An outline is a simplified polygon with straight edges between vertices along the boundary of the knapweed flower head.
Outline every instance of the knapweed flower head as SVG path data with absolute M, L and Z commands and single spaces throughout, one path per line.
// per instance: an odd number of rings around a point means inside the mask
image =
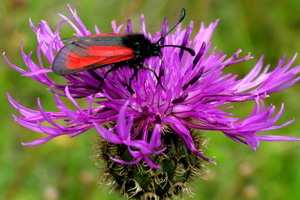
M 213 162 L 213 159 L 208 159 L 195 149 L 189 128 L 220 131 L 233 140 L 245 143 L 255 150 L 260 140 L 267 141 L 300 140 L 294 137 L 267 135 L 256 135 L 260 132 L 277 129 L 290 124 L 293 120 L 279 126 L 273 126 L 283 112 L 283 105 L 274 117 L 275 107 L 271 104 L 267 109 L 262 99 L 269 96 L 269 94 L 282 90 L 292 85 L 300 79 L 294 77 L 300 71 L 300 66 L 290 68 L 296 58 L 297 54 L 284 65 L 285 55 L 279 62 L 277 67 L 272 71 L 268 72 L 269 66 L 263 67 L 263 58 L 261 58 L 245 78 L 238 79 L 237 75 L 223 74 L 223 69 L 252 58 L 249 54 L 241 59 L 237 59 L 242 50 L 239 50 L 233 55 L 227 59 L 223 52 L 216 52 L 216 47 L 212 48 L 210 40 L 218 21 L 211 23 L 206 29 L 203 23 L 194 39 L 190 39 L 193 28 L 193 22 L 185 29 L 181 30 L 180 24 L 174 34 L 166 37 L 165 44 L 180 45 L 190 47 L 195 50 L 197 56 L 192 56 L 186 52 L 176 48 L 162 48 L 163 61 L 158 57 L 153 57 L 146 60 L 143 64 L 153 69 L 160 75 L 160 80 L 166 91 L 157 86 L 157 81 L 151 71 L 145 70 L 138 70 L 138 78 L 132 80 L 133 95 L 128 90 L 129 79 L 133 73 L 132 69 L 125 67 L 116 70 L 107 76 L 104 84 L 94 97 L 95 92 L 101 82 L 97 77 L 102 77 L 110 67 L 86 71 L 64 76 L 68 81 L 68 85 L 60 85 L 49 78 L 48 73 L 53 72 L 48 66 L 52 64 L 55 55 L 64 45 L 60 37 L 59 29 L 63 23 L 68 23 L 74 29 L 76 37 L 91 35 L 74 10 L 68 7 L 76 24 L 61 14 L 62 20 L 53 32 L 45 20 L 41 20 L 37 27 L 30 21 L 30 26 L 37 36 L 38 43 L 37 50 L 38 64 L 31 60 L 32 52 L 26 54 L 23 50 L 23 41 L 21 45 L 22 57 L 29 71 L 25 70 L 14 65 L 3 55 L 7 63 L 13 68 L 21 72 L 23 76 L 28 76 L 48 86 L 55 95 L 54 99 L 60 112 L 46 112 L 38 99 L 39 110 L 33 110 L 23 107 L 8 94 L 9 101 L 24 117 L 14 117 L 17 122 L 26 127 L 38 132 L 44 133 L 47 137 L 22 145 L 39 145 L 61 135 L 70 134 L 74 137 L 90 129 L 95 127 L 104 139 L 115 144 L 125 144 L 128 148 L 135 147 L 137 151 L 132 153 L 137 162 L 142 159 L 146 159 L 151 167 L 159 167 L 152 164 L 147 155 L 152 155 L 161 144 L 160 137 L 165 126 L 171 127 L 186 143 L 191 151 L 205 160 Z M 250 101 L 254 100 L 255 105 L 252 113 L 244 119 L 234 118 L 234 114 L 227 112 L 233 106 L 228 103 Z M 153 38 L 146 31 L 145 20 L 142 14 L 141 23 L 141 32 L 154 42 L 158 40 L 167 30 L 167 20 L 164 21 L 161 33 L 157 32 Z M 65 96 L 76 106 L 77 110 L 70 110 L 62 102 L 58 96 Z M 85 98 L 88 103 L 88 108 L 81 108 L 75 98 Z M 113 33 L 120 33 L 123 25 L 117 26 L 115 21 L 112 22 Z M 134 33 L 129 19 L 124 30 L 126 34 Z M 111 122 L 117 122 L 114 127 L 107 130 L 99 126 Z M 55 122 L 58 118 L 66 121 L 67 125 L 62 125 Z M 41 57 L 42 53 L 49 63 L 43 64 Z M 40 123 L 46 121 L 53 126 L 45 126 Z M 95 34 L 100 34 L 99 28 L 95 25 Z M 137 125 L 132 133 L 133 121 Z M 151 128 L 152 134 L 149 139 L 148 132 Z M 229 105 L 228 107 L 218 108 L 224 105 Z M 96 102 L 96 106 L 91 105 Z
M 300 140 L 293 137 L 269 135 L 261 135 L 259 132 L 277 129 L 292 123 L 294 119 L 278 126 L 274 125 L 280 117 L 284 109 L 283 104 L 277 113 L 273 105 L 266 106 L 263 100 L 272 93 L 280 91 L 292 85 L 298 81 L 300 77 L 295 77 L 299 72 L 300 66 L 291 67 L 296 58 L 297 54 L 290 60 L 286 60 L 285 56 L 279 61 L 278 65 L 273 71 L 269 71 L 269 66 L 263 67 L 263 56 L 248 74 L 240 79 L 237 75 L 225 74 L 223 70 L 229 67 L 238 67 L 238 63 L 244 62 L 252 58 L 249 54 L 239 60 L 240 50 L 228 57 L 211 44 L 210 40 L 218 20 L 206 27 L 202 22 L 198 33 L 192 39 L 193 21 L 184 29 L 179 25 L 176 30 L 165 38 L 164 44 L 179 45 L 192 48 L 196 53 L 195 57 L 178 48 L 170 47 L 162 48 L 161 57 L 152 57 L 145 60 L 144 65 L 154 70 L 159 77 L 164 89 L 158 85 L 157 80 L 151 71 L 142 69 L 138 70 L 138 76 L 132 80 L 131 89 L 135 92 L 129 91 L 129 81 L 135 71 L 127 66 L 121 67 L 107 75 L 101 88 L 97 91 L 103 77 L 113 64 L 97 69 L 88 70 L 69 75 L 63 76 L 68 81 L 67 85 L 58 84 L 49 78 L 48 74 L 52 73 L 51 66 L 56 54 L 64 45 L 60 36 L 60 28 L 63 23 L 69 24 L 75 31 L 75 37 L 91 35 L 91 31 L 87 30 L 75 11 L 69 7 L 74 22 L 60 14 L 62 20 L 53 32 L 44 19 L 36 27 L 30 20 L 30 26 L 36 34 L 38 42 L 37 51 L 38 62 L 34 62 L 31 57 L 33 52 L 26 54 L 21 43 L 22 56 L 28 70 L 16 66 L 3 55 L 8 64 L 24 76 L 28 76 L 48 86 L 50 92 L 54 93 L 54 100 L 59 111 L 46 111 L 38 98 L 37 102 L 39 110 L 33 110 L 22 106 L 8 94 L 9 101 L 20 113 L 22 117 L 13 117 L 18 123 L 32 130 L 45 134 L 45 137 L 22 145 L 39 145 L 59 136 L 64 135 L 77 136 L 92 128 L 96 128 L 101 137 L 109 143 L 126 146 L 133 159 L 128 161 L 115 157 L 109 157 L 114 161 L 121 164 L 132 165 L 144 161 L 152 168 L 157 169 L 161 167 L 150 158 L 165 152 L 167 147 L 162 145 L 162 138 L 172 130 L 172 134 L 176 134 L 186 145 L 189 151 L 206 161 L 214 163 L 214 158 L 207 158 L 197 149 L 194 139 L 191 134 L 192 130 L 211 130 L 221 132 L 234 141 L 244 143 L 256 150 L 260 141 L 273 141 Z M 251 114 L 243 119 L 236 118 L 230 111 L 235 102 L 244 102 L 253 100 L 254 108 Z M 145 20 L 142 14 L 140 32 L 154 43 L 167 31 L 167 20 L 164 20 L 161 32 L 157 32 L 153 37 L 146 31 Z M 122 25 L 117 26 L 115 21 L 112 22 L 112 32 L 129 34 L 137 31 L 133 30 L 129 19 L 124 32 Z M 60 99 L 67 98 L 75 105 L 76 110 L 69 109 Z M 88 102 L 88 107 L 81 107 L 75 99 L 83 98 Z M 100 29 L 96 26 L 93 34 L 100 34 Z M 48 63 L 42 62 L 42 54 L 46 57 Z M 48 122 L 48 126 L 41 122 Z M 66 123 L 62 124 L 63 119 Z

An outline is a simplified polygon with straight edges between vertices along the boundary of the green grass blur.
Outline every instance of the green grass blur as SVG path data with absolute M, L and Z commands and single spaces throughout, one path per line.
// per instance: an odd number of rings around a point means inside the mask
M 29 26 L 28 17 L 36 26 L 41 19 L 46 20 L 54 30 L 61 19 L 56 13 L 61 13 L 70 17 L 67 7 L 68 2 L 75 8 L 88 29 L 93 32 L 95 23 L 104 32 L 111 32 L 110 22 L 116 18 L 118 24 L 125 23 L 129 17 L 133 20 L 134 30 L 139 30 L 140 13 L 144 13 L 148 30 L 152 33 L 161 29 L 163 18 L 168 16 L 169 24 L 173 24 L 177 19 L 181 8 L 185 7 L 187 11 L 186 18 L 183 23 L 183 27 L 187 26 L 190 20 L 194 21 L 194 36 L 202 21 L 207 25 L 220 17 L 219 23 L 212 38 L 213 46 L 218 46 L 218 51 L 223 50 L 227 55 L 231 55 L 239 48 L 243 50 L 242 56 L 246 56 L 250 51 L 254 59 L 245 63 L 230 67 L 227 72 L 238 73 L 241 78 L 250 71 L 261 55 L 265 55 L 264 63 L 269 64 L 274 68 L 285 53 L 290 60 L 300 48 L 300 0 L 283 1 L 259 0 L 246 1 L 234 0 L 224 1 L 220 0 L 200 1 L 148 0 L 135 1 L 101 0 L 80 1 L 76 0 L 65 1 L 61 0 L 44 1 L 38 0 L 1 0 L 0 5 L 0 51 L 5 52 L 11 62 L 20 67 L 26 69 L 20 53 L 20 42 L 24 38 L 24 52 L 34 51 L 32 56 L 36 61 L 36 36 Z M 41 199 L 52 200 L 58 199 L 71 200 L 82 199 L 115 200 L 121 198 L 115 193 L 110 193 L 108 188 L 96 185 L 97 169 L 90 158 L 93 154 L 92 146 L 98 136 L 95 130 L 91 130 L 75 138 L 61 137 L 39 146 L 22 146 L 20 142 L 28 142 L 43 136 L 17 124 L 11 115 L 20 115 L 7 101 L 6 92 L 10 93 L 14 99 L 19 100 L 22 105 L 32 109 L 37 109 L 36 100 L 40 97 L 43 107 L 48 111 L 56 111 L 52 93 L 46 91 L 47 87 L 34 81 L 27 77 L 21 77 L 19 73 L 11 69 L 1 57 L 0 62 L 0 112 L 1 133 L 0 142 L 0 199 L 11 200 L 37 200 Z M 300 142 L 261 142 L 260 146 L 255 153 L 248 146 L 231 141 L 220 132 L 205 132 L 210 141 L 207 156 L 217 156 L 217 166 L 207 164 L 211 170 L 206 181 L 200 179 L 193 183 L 194 199 L 225 200 L 239 199 L 287 200 L 300 199 Z M 300 137 L 300 96 L 299 83 L 286 90 L 272 95 L 265 102 L 275 104 L 278 112 L 281 103 L 285 102 L 285 110 L 277 125 L 296 118 L 295 122 L 287 127 L 264 134 L 285 135 Z M 250 114 L 254 103 L 238 103 L 237 116 L 241 117 Z M 72 29 L 66 25 L 62 27 L 62 37 L 72 37 Z M 300 57 L 294 64 L 300 65 Z M 61 77 L 54 77 L 59 81 Z

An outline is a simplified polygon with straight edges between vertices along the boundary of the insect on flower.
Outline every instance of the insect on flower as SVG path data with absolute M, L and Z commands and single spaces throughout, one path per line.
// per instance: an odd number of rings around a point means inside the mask
M 106 66 L 110 64 L 115 64 L 112 68 L 107 71 L 103 78 L 101 78 L 101 83 L 97 90 L 104 84 L 104 80 L 109 73 L 127 64 L 129 67 L 134 69 L 134 73 L 130 78 L 129 89 L 131 86 L 131 82 L 134 77 L 137 77 L 137 72 L 139 68 L 147 69 L 153 72 L 159 85 L 164 89 L 157 75 L 154 70 L 143 65 L 144 60 L 153 56 L 161 56 L 161 47 L 177 47 L 187 51 L 193 56 L 195 55 L 194 50 L 184 46 L 176 45 L 160 45 L 161 41 L 185 18 L 185 9 L 182 8 L 180 17 L 174 26 L 157 41 L 158 42 L 153 43 L 142 34 L 138 33 L 130 34 L 101 34 L 65 39 L 63 40 L 69 42 L 69 43 L 59 50 L 52 64 L 52 69 L 55 74 L 60 75 L 66 75 L 71 74 L 85 70 L 102 67 Z

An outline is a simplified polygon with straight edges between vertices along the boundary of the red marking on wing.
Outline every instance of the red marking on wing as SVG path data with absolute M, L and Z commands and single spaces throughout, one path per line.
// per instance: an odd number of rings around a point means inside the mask
M 79 55 L 74 52 L 70 52 L 67 57 L 67 60 L 65 64 L 66 67 L 71 70 L 75 69 L 79 69 L 84 70 L 84 69 L 89 67 L 92 65 L 97 65 L 94 67 L 98 67 L 100 66 L 118 62 L 129 60 L 135 57 L 132 53 L 132 49 L 126 47 L 118 46 L 90 46 L 87 50 L 87 55 L 89 56 L 83 57 Z
M 100 62 L 106 58 L 100 57 L 81 57 L 75 53 L 74 52 L 70 52 L 68 56 L 67 60 L 65 64 L 68 69 L 84 69 L 86 65 L 87 66 Z
M 128 55 L 131 54 L 132 56 L 132 49 L 126 47 L 120 46 L 91 46 L 88 48 L 88 52 L 90 56 L 110 57 L 120 56 L 124 55 Z

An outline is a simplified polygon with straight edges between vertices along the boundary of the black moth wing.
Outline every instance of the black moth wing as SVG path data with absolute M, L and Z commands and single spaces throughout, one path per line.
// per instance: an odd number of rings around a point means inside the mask
M 103 66 L 110 64 L 130 60 L 136 56 L 133 53 L 132 44 L 124 45 L 124 40 L 127 41 L 128 35 L 120 34 L 101 34 L 99 35 L 95 35 L 66 39 L 64 40 L 70 42 L 60 49 L 55 58 L 52 65 L 52 69 L 55 74 L 62 75 L 66 75 L 85 70 L 98 67 Z

